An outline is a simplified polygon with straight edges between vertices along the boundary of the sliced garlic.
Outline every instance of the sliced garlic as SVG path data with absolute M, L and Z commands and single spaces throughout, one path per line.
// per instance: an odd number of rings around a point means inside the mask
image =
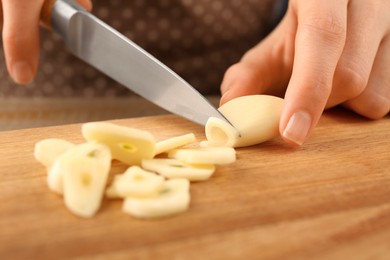
M 109 148 L 105 145 L 91 142 L 75 146 L 64 153 L 57 158 L 53 166 L 53 169 L 57 169 L 57 173 L 60 179 L 62 175 L 64 200 L 65 204 L 70 211 L 75 214 L 82 217 L 91 217 L 97 212 L 100 206 L 110 170 L 111 162 L 111 156 Z
M 175 178 L 183 178 L 187 179 L 191 181 L 201 181 L 209 179 L 215 170 L 215 166 L 211 164 L 188 164 L 176 159 L 164 159 L 154 159 L 142 160 L 142 167 L 147 170 L 154 171 L 163 176 L 170 179 Z
M 123 198 L 131 196 L 141 197 L 146 196 L 151 196 L 155 195 L 164 184 L 164 178 L 154 173 L 144 170 L 137 166 L 132 166 L 123 173 L 115 176 L 113 182 L 106 192 L 106 196 L 113 198 Z
M 50 167 L 48 171 L 47 182 L 49 189 L 54 192 L 59 194 L 63 194 L 63 173 L 62 166 L 58 163 L 54 162 L 52 167 Z
M 126 198 L 124 202 L 122 207 L 123 211 L 135 217 L 142 218 L 155 218 L 162 217 L 179 213 L 186 211 L 188 209 L 190 201 L 189 182 L 187 179 L 172 179 L 166 181 L 163 186 L 159 191 L 157 195 L 150 197 L 130 197 Z
M 156 143 L 155 150 L 155 155 L 160 154 L 179 147 L 192 143 L 196 141 L 196 137 L 193 133 L 189 133 L 189 134 L 179 136 L 167 139 Z
M 199 147 L 204 148 L 213 147 L 215 146 L 210 145 L 209 141 L 205 140 L 200 142 L 199 143 Z M 225 145 L 220 145 L 223 146 Z
M 168 153 L 168 157 L 177 159 L 184 162 L 191 164 L 215 164 L 220 165 L 233 163 L 236 159 L 236 153 L 234 148 L 228 147 L 208 147 L 204 148 L 195 148 L 189 149 L 191 148 L 176 149 L 172 150 Z
M 143 158 L 149 159 L 154 157 L 155 147 L 155 141 L 153 136 L 149 132 L 138 129 L 127 127 L 117 125 L 105 122 L 94 122 L 90 123 L 85 123 L 82 127 L 82 133 L 85 139 L 89 141 L 97 141 L 105 144 L 109 146 L 112 154 L 112 157 L 129 165 L 138 165 Z
M 67 150 L 75 146 L 76 145 L 72 143 L 62 139 L 52 138 L 48 138 L 50 139 L 45 139 L 41 140 L 35 144 L 34 151 L 34 155 L 35 159 L 47 167 L 48 171 L 52 166 L 52 165 L 56 158 Z
M 241 147 L 253 145 L 269 140 L 279 135 L 279 121 L 283 106 L 283 99 L 277 97 L 265 95 L 252 95 L 239 97 L 228 102 L 221 106 L 219 110 L 229 121 L 234 127 L 220 119 L 211 117 L 206 124 L 205 131 L 210 146 L 218 146 Z

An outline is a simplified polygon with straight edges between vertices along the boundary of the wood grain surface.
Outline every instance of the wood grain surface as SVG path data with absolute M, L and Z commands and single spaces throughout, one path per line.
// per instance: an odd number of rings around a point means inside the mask
M 45 170 L 33 157 L 33 147 L 38 140 L 51 137 L 63 138 L 76 143 L 83 142 L 79 124 L 0 132 L 0 259 L 68 259 L 72 258 L 99 259 L 390 259 L 390 117 L 377 121 L 370 121 L 343 110 L 332 110 L 325 113 L 310 140 L 300 148 L 289 148 L 279 138 L 256 146 L 237 149 L 238 159 L 234 164 L 220 167 L 209 181 L 191 184 L 191 208 L 183 214 L 156 220 L 139 220 L 121 212 L 121 201 L 105 200 L 98 214 L 91 219 L 82 219 L 71 214 L 65 207 L 61 197 L 49 191 L 47 187 Z M 116 123 L 148 130 L 159 140 L 191 132 L 195 133 L 199 141 L 204 139 L 204 128 L 172 115 L 116 120 Z M 125 166 L 115 162 L 112 174 L 123 171 Z

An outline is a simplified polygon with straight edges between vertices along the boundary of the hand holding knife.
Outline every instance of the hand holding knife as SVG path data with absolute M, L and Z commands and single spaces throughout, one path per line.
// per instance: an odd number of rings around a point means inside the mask
M 214 107 L 196 90 L 184 80 L 162 63 L 126 37 L 88 12 L 73 0 L 46 0 L 42 9 L 41 18 L 44 24 L 48 25 L 61 36 L 73 54 L 128 88 L 137 94 L 145 98 L 166 110 L 205 126 L 209 117 L 216 117 L 227 121 L 223 115 Z

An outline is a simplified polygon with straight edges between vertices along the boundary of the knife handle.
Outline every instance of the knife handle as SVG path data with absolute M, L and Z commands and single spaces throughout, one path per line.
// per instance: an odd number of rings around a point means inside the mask
M 56 0 L 45 0 L 41 10 L 40 18 L 41 22 L 45 27 L 50 28 L 51 28 L 52 24 L 51 19 L 51 12 Z

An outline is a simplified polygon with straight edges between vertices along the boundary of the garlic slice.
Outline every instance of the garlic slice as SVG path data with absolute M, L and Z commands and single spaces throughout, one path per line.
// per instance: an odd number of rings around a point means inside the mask
M 211 164 L 188 164 L 176 159 L 162 159 L 154 159 L 142 160 L 142 167 L 147 170 L 156 172 L 161 175 L 167 178 L 183 178 L 187 179 L 191 181 L 203 181 L 209 179 L 215 171 L 215 166 Z
M 56 169 L 59 179 L 62 179 L 63 183 L 63 191 L 65 204 L 70 211 L 75 214 L 82 217 L 91 217 L 97 212 L 100 206 L 110 170 L 111 162 L 111 156 L 109 148 L 105 145 L 96 143 L 85 143 L 70 149 L 56 159 L 52 169 Z
M 132 166 L 123 173 L 115 176 L 113 182 L 106 192 L 106 195 L 111 198 L 123 198 L 131 196 L 141 197 L 146 196 L 151 196 L 157 194 L 159 190 L 164 184 L 164 178 L 154 173 L 144 170 L 137 166 Z
M 197 148 L 189 149 L 191 148 L 176 149 L 172 150 L 168 153 L 168 157 L 177 159 L 184 162 L 191 164 L 215 164 L 219 165 L 228 164 L 232 163 L 236 161 L 236 153 L 234 148 L 228 147 L 206 147 L 204 148 Z
M 196 141 L 196 137 L 193 133 L 189 133 L 189 134 L 178 136 L 161 141 L 156 143 L 155 148 L 155 155 L 157 155 L 182 146 L 192 143 Z
M 155 145 L 155 141 L 153 136 L 149 132 L 139 129 L 121 126 L 105 122 L 92 122 L 83 124 L 82 129 L 82 133 L 85 139 L 89 141 L 95 141 L 103 143 L 109 146 L 112 154 L 112 157 L 129 165 L 138 165 L 143 158 L 149 159 L 154 157 Z
M 183 212 L 187 210 L 190 202 L 189 181 L 185 179 L 172 179 L 166 181 L 159 191 L 159 192 L 156 196 L 148 197 L 127 197 L 124 202 L 122 207 L 123 211 L 135 217 L 142 218 L 155 218 L 167 216 Z
M 37 142 L 34 147 L 34 156 L 36 160 L 46 166 L 48 170 L 49 170 L 57 157 L 69 149 L 75 146 L 76 145 L 66 140 L 55 138 L 47 138 L 49 139 L 44 139 Z

